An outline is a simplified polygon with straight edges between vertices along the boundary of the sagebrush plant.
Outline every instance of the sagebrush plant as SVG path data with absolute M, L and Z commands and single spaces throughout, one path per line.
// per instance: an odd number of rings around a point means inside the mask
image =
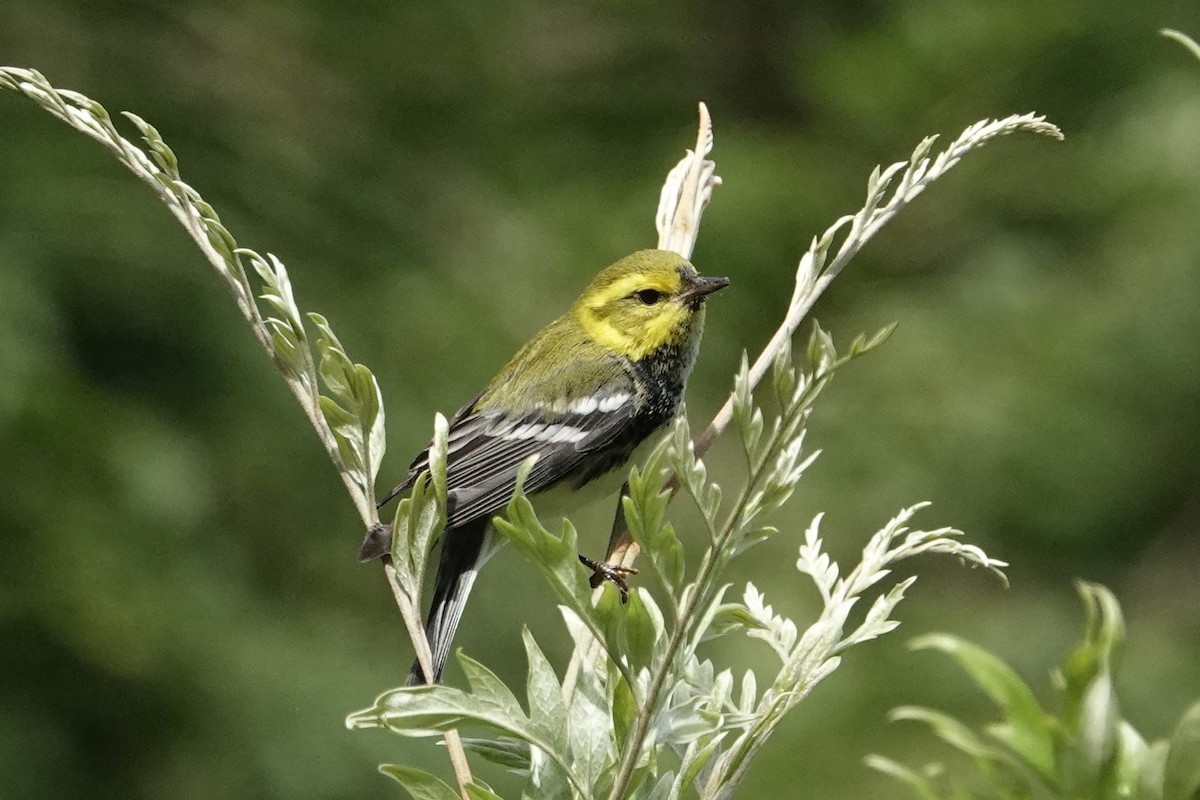
M 1056 714 L 1043 709 L 1031 687 L 1006 663 L 978 646 L 946 634 L 923 635 L 912 642 L 913 649 L 938 651 L 952 657 L 997 707 L 1002 720 L 977 729 L 939 710 L 907 706 L 892 711 L 892 719 L 918 722 L 969 760 L 969 776 L 953 778 L 942 764 L 934 762 L 916 770 L 879 755 L 870 756 L 866 763 L 904 783 L 918 800 L 1067 800 L 1074 798 L 1157 800 L 1196 800 L 1200 795 L 1200 700 L 1186 710 L 1168 739 L 1149 742 L 1122 716 L 1113 680 L 1125 636 L 1125 622 L 1116 596 L 1101 585 L 1081 582 L 1077 586 L 1087 612 L 1083 635 L 1052 680 Z
M 500 764 L 524 778 L 523 798 L 730 798 L 781 718 L 837 667 L 847 649 L 895 629 L 894 610 L 915 578 L 888 580 L 895 563 L 922 553 L 946 553 L 998 573 L 1005 564 L 960 541 L 955 529 L 913 530 L 908 523 L 924 503 L 905 509 L 868 539 L 858 564 L 844 571 L 823 552 L 819 514 L 803 532 L 796 569 L 815 584 L 823 604 L 817 619 L 804 625 L 780 616 L 751 582 L 730 600 L 731 567 L 749 547 L 779 533 L 763 520 L 786 502 L 817 453 L 805 451 L 805 428 L 815 401 L 839 367 L 880 345 L 890 331 L 856 339 L 839 355 L 831 336 L 816 325 L 800 357 L 793 356 L 792 337 L 816 300 L 860 248 L 900 210 L 968 153 L 999 136 L 1024 130 L 1060 138 L 1057 127 L 1027 113 L 971 125 L 939 155 L 929 157 L 935 138 L 924 139 L 909 159 L 871 173 L 864 208 L 842 218 L 817 238 L 799 262 L 790 307 L 776 334 L 753 362 L 744 357 L 728 402 L 695 442 L 682 417 L 644 465 L 632 471 L 624 510 L 629 531 L 613 540 L 611 558 L 629 563 L 643 550 L 660 586 L 657 593 L 638 585 L 623 607 L 610 587 L 591 592 L 576 556 L 575 531 L 568 521 L 557 533 L 544 529 L 519 487 L 497 527 L 545 578 L 557 596 L 575 652 L 561 679 L 527 630 L 523 635 L 528 658 L 525 705 L 486 666 L 459 654 L 469 687 L 425 686 L 394 689 L 346 720 L 352 728 L 384 728 L 407 736 L 443 736 L 454 767 L 457 790 L 427 772 L 400 765 L 381 766 L 418 798 L 498 798 L 471 774 L 464 750 Z M 131 113 L 147 149 L 122 137 L 104 107 L 79 93 L 56 89 L 33 69 L 0 68 L 0 86 L 19 92 L 102 145 L 160 196 L 228 287 L 258 341 L 296 396 L 341 476 L 364 525 L 376 525 L 374 483 L 384 451 L 384 413 L 379 388 L 369 368 L 351 361 L 324 317 L 300 313 L 284 264 L 239 246 L 210 205 L 181 178 L 175 155 L 153 127 Z M 394 550 L 384 569 L 417 656 L 428 672 L 429 651 L 418 613 L 428 558 L 444 519 L 446 423 L 437 416 L 429 470 L 396 509 Z M 656 217 L 660 246 L 690 258 L 704 208 L 719 180 L 709 159 L 713 135 L 704 105 L 697 144 L 667 176 Z M 770 675 L 734 674 L 698 656 L 700 643 L 729 635 L 761 641 L 779 662 Z M 701 456 L 732 421 L 745 458 L 745 476 L 729 496 L 709 478 Z M 702 551 L 690 560 L 666 513 L 676 488 L 701 512 Z M 769 373 L 770 421 L 759 406 L 760 385 Z M 874 597 L 864 614 L 851 618 L 859 599 Z M 458 727 L 472 727 L 482 735 L 460 741 Z M 258 302 L 245 263 L 261 278 Z

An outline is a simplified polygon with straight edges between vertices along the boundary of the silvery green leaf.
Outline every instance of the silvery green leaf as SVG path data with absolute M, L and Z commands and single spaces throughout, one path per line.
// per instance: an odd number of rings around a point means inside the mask
M 490 788 L 476 781 L 473 781 L 465 786 L 465 790 L 470 800 L 504 800 L 501 796 L 497 794 Z
M 464 749 L 471 753 L 475 753 L 486 760 L 504 767 L 510 772 L 520 775 L 527 775 L 530 769 L 530 747 L 528 743 L 512 737 L 483 738 L 471 737 L 461 737 Z
M 703 638 L 712 625 L 715 618 L 722 606 L 724 596 L 729 587 L 728 583 L 715 589 L 708 600 L 706 605 L 702 607 L 696 615 L 697 619 L 695 626 L 696 636 Z
M 618 747 L 623 748 L 637 721 L 639 709 L 633 690 L 624 679 L 617 679 L 608 681 L 609 699 L 615 738 Z
M 747 352 L 743 351 L 739 370 L 734 379 L 734 387 L 731 398 L 733 406 L 733 416 L 738 428 L 748 463 L 753 464 L 756 460 L 764 422 L 762 412 L 755 404 L 752 392 Z
M 490 670 L 478 662 L 459 653 L 458 658 L 469 684 L 472 698 L 480 705 L 493 710 L 497 714 L 514 719 L 524 719 L 524 714 L 514 693 Z
M 403 765 L 393 764 L 384 764 L 379 767 L 379 771 L 399 782 L 414 800 L 460 800 L 460 794 L 435 776 L 423 770 Z
M 792 495 L 797 484 L 805 471 L 819 455 L 820 451 L 815 452 L 805 458 L 801 458 L 805 432 L 801 432 L 777 451 L 773 467 L 767 474 L 764 486 L 755 502 L 763 510 L 775 510 L 784 504 Z M 747 524 L 751 515 L 746 514 Z
M 307 336 L 301 313 L 295 300 L 291 282 L 285 267 L 279 259 L 271 253 L 265 259 L 253 250 L 239 248 L 236 253 L 247 257 L 263 282 L 262 298 L 281 314 L 299 341 L 304 342 L 307 350 Z
M 394 517 L 391 555 L 400 580 L 400 585 L 411 592 L 410 600 L 416 606 L 421 598 L 427 558 L 433 542 L 440 533 L 442 514 L 434 498 L 430 495 L 428 473 L 422 473 L 416 479 L 408 497 L 402 498 L 397 504 Z
M 357 420 L 352 414 L 341 407 L 332 398 L 322 395 L 319 399 L 319 407 L 335 439 L 341 461 L 340 468 L 352 477 L 356 485 L 363 487 L 367 485 L 366 474 L 362 464 L 362 453 L 360 448 L 361 438 Z
M 540 729 L 542 735 L 558 749 L 564 751 L 567 747 L 567 727 L 568 719 L 567 708 L 562 696 L 562 688 L 553 669 L 526 626 L 522 627 L 522 635 L 528 661 L 527 694 L 531 722 Z
M 778 404 L 782 408 L 786 408 L 792 401 L 797 385 L 797 376 L 792 357 L 791 340 L 787 339 L 781 346 L 773 362 L 773 379 L 772 384 Z
M 808 346 L 808 358 L 812 372 L 816 375 L 829 371 L 837 361 L 837 353 L 831 336 L 814 320 Z
M 436 413 L 434 424 L 434 432 L 429 449 L 428 462 L 432 485 L 439 505 L 444 510 L 447 500 L 447 462 L 448 440 L 448 420 L 440 413 Z
M 561 604 L 558 608 L 563 618 L 565 625 L 572 640 L 573 648 L 587 650 L 595 639 L 588 625 L 569 607 Z M 595 668 L 589 662 L 585 662 L 581 668 L 586 669 Z
M 863 621 L 856 630 L 847 636 L 838 647 L 842 649 L 874 639 L 895 629 L 901 623 L 890 619 L 891 613 L 903 598 L 907 589 L 915 582 L 917 576 L 911 576 L 892 587 L 886 594 L 876 598 Z
M 383 727 L 395 732 L 418 736 L 427 736 L 455 727 L 477 725 L 533 742 L 539 740 L 512 693 L 489 670 L 459 652 L 458 657 L 471 686 L 470 692 L 443 685 L 432 685 L 405 687 L 386 692 L 378 698 L 372 707 L 352 714 L 346 720 L 350 728 L 368 728 Z
M 704 498 L 708 486 L 707 469 L 703 461 L 696 457 L 693 443 L 685 415 L 681 414 L 676 420 L 670 440 L 668 456 L 671 467 L 679 483 L 696 501 L 702 511 L 706 505 Z
M 351 729 L 382 728 L 407 736 L 428 737 L 453 728 L 481 729 L 494 738 L 498 735 L 522 740 L 541 751 L 561 768 L 566 779 L 577 789 L 583 785 L 571 769 L 564 754 L 557 750 L 524 713 L 514 695 L 492 672 L 459 651 L 457 657 L 467 678 L 470 692 L 443 685 L 410 686 L 392 690 L 381 695 L 373 706 L 350 715 L 345 722 Z
M 778 533 L 779 529 L 773 526 L 751 527 L 739 533 L 731 548 L 732 555 L 736 556 L 740 555 L 755 545 L 759 544 Z
M 910 720 L 925 724 L 938 737 L 969 757 L 974 763 L 977 770 L 984 775 L 1002 775 L 1004 780 L 1019 787 L 1020 796 L 1038 800 L 1057 800 L 1064 796 L 1052 778 L 1049 782 L 1034 767 L 1007 747 L 994 745 L 979 737 L 970 728 L 946 714 L 925 708 L 913 707 L 902 707 L 894 710 L 888 717 L 893 720 Z
M 380 469 L 386 449 L 385 415 L 381 391 L 375 378 L 366 368 L 359 365 L 360 374 L 365 372 L 369 382 L 369 402 L 365 404 L 364 421 L 368 430 L 367 441 L 367 474 L 370 486 L 373 486 Z M 442 500 L 444 506 L 444 496 Z
M 1166 757 L 1163 776 L 1162 800 L 1194 800 L 1200 790 L 1200 703 L 1195 703 L 1186 711 L 1175 728 L 1169 741 L 1169 750 Z
M 319 372 L 323 381 L 334 397 L 342 403 L 349 403 L 353 396 L 354 366 L 328 322 L 321 314 L 309 313 L 308 317 L 318 328 L 317 348 L 320 355 Z
M 717 608 L 707 629 L 703 634 L 702 641 L 706 641 L 724 636 L 746 628 L 766 629 L 766 625 L 752 615 L 742 603 L 723 603 Z
M 635 587 L 630 593 L 625 610 L 622 627 L 624 651 L 629 660 L 631 667 L 634 671 L 652 666 L 654 653 L 659 640 L 663 633 L 661 622 L 657 627 L 648 610 L 643 595 L 648 598 L 650 594 L 640 587 Z
M 741 688 L 741 692 L 738 707 L 741 714 L 746 715 L 752 714 L 757 702 L 757 682 L 755 673 L 748 669 L 744 674 Z
M 625 607 L 622 603 L 619 592 L 610 583 L 606 583 L 602 588 L 594 605 L 594 616 L 598 624 L 601 635 L 601 643 L 615 665 L 627 672 L 629 666 L 622 649 L 621 634 L 625 612 Z
M 700 497 L 701 499 L 701 509 L 706 520 L 715 520 L 720 512 L 722 497 L 722 491 L 718 483 L 710 482 Z
M 667 472 L 661 465 L 666 447 L 661 446 L 654 451 L 643 469 L 633 468 L 629 478 L 629 493 L 622 500 L 626 523 L 632 538 L 648 554 L 657 575 L 670 591 L 670 596 L 677 592 L 683 580 L 684 568 L 683 548 L 671 524 L 666 521 L 666 510 L 671 494 L 664 489 Z
M 748 631 L 749 636 L 764 640 L 770 645 L 782 662 L 787 662 L 795 645 L 798 633 L 795 623 L 781 616 L 775 615 L 772 607 L 765 604 L 765 598 L 752 583 L 748 583 L 744 592 L 743 601 L 747 612 L 757 623 L 756 627 Z
M 134 123 L 150 150 L 151 157 L 156 165 L 167 175 L 175 178 L 179 178 L 178 163 L 174 154 L 164 141 L 157 129 L 137 115 L 130 112 L 122 112 L 122 115 Z
M 649 793 L 645 796 L 645 800 L 669 800 L 679 796 L 672 792 L 675 782 L 675 777 L 673 771 L 666 771 L 659 779 Z
M 271 340 L 273 348 L 283 364 L 287 367 L 290 377 L 303 381 L 307 378 L 303 371 L 303 356 L 298 344 L 290 334 L 290 330 L 286 332 L 283 328 L 278 328 L 272 323 L 284 324 L 273 318 L 264 320 L 271 330 Z
M 531 770 L 521 797 L 531 800 L 571 800 L 576 796 L 564 771 L 557 763 L 544 752 L 536 748 L 531 748 Z
M 718 673 L 709 691 L 707 707 L 715 713 L 723 714 L 729 709 L 734 708 L 731 698 L 733 682 L 731 670 L 725 669 Z
M 1084 633 L 1081 641 L 1068 657 L 1063 672 L 1066 683 L 1064 716 L 1071 722 L 1083 716 L 1078 709 L 1082 702 L 1082 697 L 1097 676 L 1112 671 L 1125 637 L 1124 619 L 1118 602 L 1109 590 L 1098 584 L 1079 582 L 1076 587 L 1085 605 L 1086 617 Z
M 665 617 L 651 593 L 643 588 L 638 587 L 639 599 L 650 621 L 654 637 L 654 644 L 652 656 L 652 665 L 656 668 L 662 663 L 666 656 L 667 642 L 667 631 Z
M 330 395 L 320 398 L 320 407 L 336 439 L 345 469 L 362 488 L 367 497 L 374 498 L 373 487 L 385 449 L 384 415 L 381 394 L 373 374 L 364 365 L 352 363 L 325 318 L 312 312 L 309 317 L 318 328 L 317 348 L 320 354 L 318 372 Z
M 686 662 L 682 675 L 683 682 L 676 684 L 675 691 L 686 695 L 689 687 L 700 687 L 700 691 L 706 691 L 712 684 L 715 678 L 716 671 L 712 661 L 707 659 L 702 661 L 694 655 Z
M 599 684 L 597 671 L 585 671 L 580 676 L 568 710 L 570 751 L 573 767 L 585 785 L 593 786 L 601 774 L 616 761 L 615 732 L 603 689 Z
M 681 760 L 679 775 L 675 782 L 676 796 L 681 796 L 684 789 L 689 786 L 694 786 L 699 796 L 704 796 L 702 790 L 702 783 L 703 773 L 719 750 L 720 745 L 724 743 L 727 737 L 726 731 L 699 737 L 690 743 L 684 756 Z
M 796 563 L 796 569 L 812 577 L 826 604 L 831 601 L 831 595 L 839 577 L 839 566 L 822 550 L 823 542 L 819 534 L 819 528 L 825 512 L 821 512 L 816 515 L 805 532 L 805 541 L 799 549 L 799 558 Z
M 898 323 L 893 323 L 879 330 L 868 339 L 865 334 L 859 334 L 852 342 L 849 348 L 848 357 L 853 358 L 863 355 L 878 347 L 882 344 L 890 337 L 897 327 Z
M 720 728 L 722 721 L 721 715 L 697 708 L 696 703 L 691 703 L 669 707 L 661 713 L 656 723 L 656 737 L 659 742 L 669 745 L 685 745 L 703 736 L 717 732 Z

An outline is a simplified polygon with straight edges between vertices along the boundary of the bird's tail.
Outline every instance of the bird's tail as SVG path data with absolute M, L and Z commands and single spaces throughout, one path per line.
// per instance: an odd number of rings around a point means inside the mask
M 454 636 L 479 569 L 494 551 L 490 544 L 492 534 L 490 518 L 484 517 L 465 526 L 449 529 L 444 533 L 434 592 L 426 625 L 426 634 L 430 645 L 433 673 L 432 680 L 427 680 L 418 662 L 414 662 L 407 680 L 408 686 L 440 682 Z

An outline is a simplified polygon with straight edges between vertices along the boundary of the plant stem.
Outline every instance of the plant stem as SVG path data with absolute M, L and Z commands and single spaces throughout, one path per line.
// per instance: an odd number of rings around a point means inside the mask
M 697 622 L 696 611 L 711 600 L 711 581 L 719 563 L 722 552 L 737 529 L 737 523 L 757 483 L 761 478 L 768 459 L 763 459 L 755 470 L 751 472 L 719 536 L 711 542 L 698 570 L 686 603 L 681 609 L 663 658 L 653 677 L 645 702 L 641 705 L 634 731 L 626 745 L 610 800 L 621 800 L 633 775 L 662 691 L 671 672 L 671 666 L 683 642 L 692 636 L 692 628 Z M 773 431 L 769 447 L 776 446 L 779 431 Z
M 432 655 L 427 636 L 417 613 L 400 583 L 398 574 L 389 558 L 384 558 L 384 570 L 396 604 L 406 627 L 407 632 L 416 652 L 416 657 L 424 675 L 432 675 Z M 467 794 L 466 787 L 473 779 L 466 753 L 457 730 L 451 729 L 445 732 L 443 737 L 462 800 L 470 800 Z
M 49 113 L 108 149 L 116 159 L 154 192 L 182 226 L 205 258 L 222 279 L 260 346 L 285 379 L 285 383 L 297 400 L 341 478 L 364 526 L 368 528 L 379 522 L 369 488 L 365 491 L 354 482 L 344 464 L 332 432 L 319 407 L 316 393 L 307 391 L 297 382 L 286 378 L 288 372 L 276 351 L 258 308 L 238 250 L 235 246 L 227 259 L 210 241 L 210 230 L 199 209 L 208 207 L 197 192 L 180 179 L 172 157 L 168 170 L 161 169 L 139 146 L 121 136 L 103 106 L 78 94 L 58 90 L 36 71 L 0 66 L 0 88 L 9 88 L 23 94 Z M 416 615 L 396 582 L 395 573 L 390 564 L 384 564 L 387 577 L 413 645 L 428 673 L 430 660 L 428 641 Z M 472 780 L 461 741 L 455 731 L 449 731 L 445 738 L 463 800 L 469 800 L 465 787 Z

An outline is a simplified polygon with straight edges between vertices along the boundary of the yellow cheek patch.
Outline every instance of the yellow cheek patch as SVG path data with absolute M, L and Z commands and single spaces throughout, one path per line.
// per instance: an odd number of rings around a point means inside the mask
M 646 321 L 639 341 L 645 351 L 636 358 L 642 357 L 665 345 L 672 343 L 681 335 L 686 324 L 686 317 L 690 314 L 684 307 L 675 302 L 666 302 L 659 313 Z
M 600 317 L 590 308 L 583 308 L 578 311 L 577 318 L 591 339 L 602 346 L 617 352 L 628 355 L 631 348 L 637 344 L 635 337 L 621 331 Z
M 674 342 L 680 335 L 686 324 L 687 310 L 676 303 L 664 302 L 658 309 L 658 313 L 640 320 L 637 326 L 628 330 L 623 330 L 614 325 L 607 319 L 599 317 L 591 308 L 583 308 L 578 318 L 590 337 L 599 344 L 635 361 L 644 358 L 663 346 Z

